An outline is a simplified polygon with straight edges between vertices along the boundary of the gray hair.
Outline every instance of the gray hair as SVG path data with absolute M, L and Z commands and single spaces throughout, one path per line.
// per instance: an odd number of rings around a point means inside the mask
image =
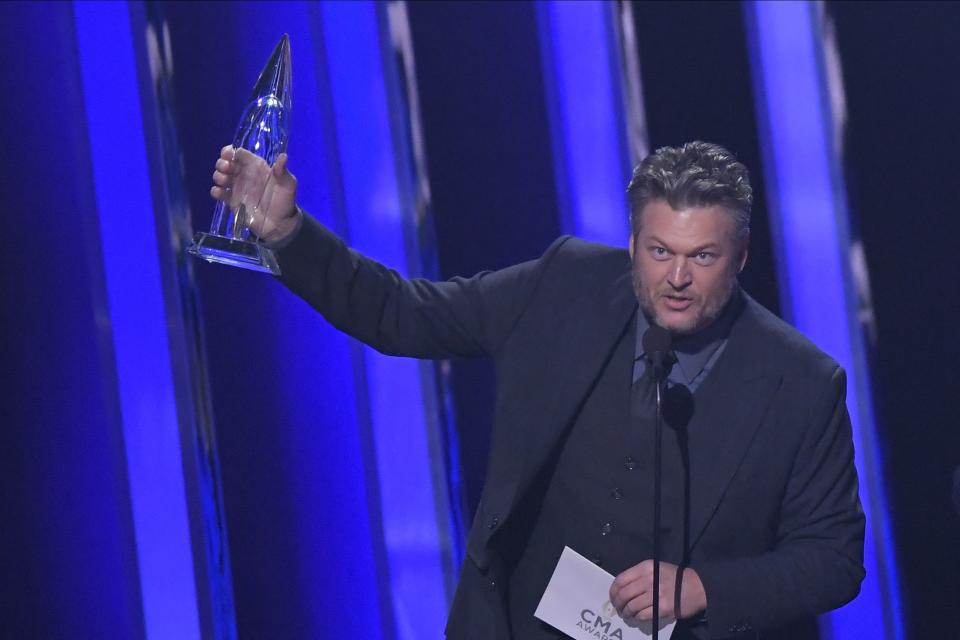
M 737 238 L 748 234 L 753 193 L 747 168 L 735 158 L 732 153 L 720 145 L 695 140 L 680 147 L 662 147 L 644 159 L 635 169 L 627 191 L 630 208 L 631 233 L 637 235 L 641 226 L 641 215 L 646 205 L 653 201 L 662 200 L 675 210 L 697 207 L 722 206 L 734 219 Z

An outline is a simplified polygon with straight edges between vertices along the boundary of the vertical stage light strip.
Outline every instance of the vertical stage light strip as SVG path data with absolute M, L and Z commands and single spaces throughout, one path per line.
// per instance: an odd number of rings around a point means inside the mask
M 422 395 L 420 366 L 415 360 L 387 357 L 365 347 L 363 355 L 381 499 L 382 524 L 388 562 L 397 639 L 442 638 L 448 604 L 441 553 L 441 519 L 447 517 L 436 503 L 432 477 L 427 417 Z M 335 2 L 320 4 L 347 216 L 352 247 L 402 272 L 410 262 L 406 256 L 404 229 L 407 213 L 403 209 L 391 115 L 386 89 L 383 53 L 385 17 L 377 14 L 386 7 L 368 0 L 357 2 Z
M 103 255 L 111 327 L 115 351 L 124 444 L 126 453 L 146 637 L 152 640 L 200 638 L 200 630 L 174 390 L 150 184 L 128 3 L 100 2 L 74 2 L 74 13 Z
M 591 0 L 582 2 L 541 1 L 537 3 L 543 66 L 554 153 L 554 164 L 564 232 L 613 246 L 625 246 L 629 234 L 628 213 L 624 191 L 630 174 L 624 141 L 624 129 L 618 83 L 620 79 L 613 30 L 614 3 Z
M 356 366 L 361 346 L 320 320 L 303 302 L 265 276 L 249 273 L 251 290 L 263 296 L 258 304 L 263 330 L 240 337 L 269 341 L 269 377 L 278 394 L 269 401 L 276 421 L 267 462 L 280 468 L 280 476 L 269 485 L 282 493 L 277 498 L 286 516 L 266 533 L 233 532 L 230 545 L 246 549 L 262 535 L 280 535 L 294 543 L 281 553 L 267 548 L 262 558 L 232 558 L 238 577 L 238 607 L 242 622 L 245 607 L 257 607 L 250 595 L 271 590 L 259 584 L 252 592 L 249 576 L 262 574 L 290 580 L 276 590 L 286 602 L 266 604 L 270 611 L 286 617 L 276 625 L 283 631 L 275 637 L 297 637 L 322 639 L 331 635 L 331 625 L 352 626 L 346 619 L 363 610 L 362 637 L 377 640 L 395 639 L 385 554 L 382 542 L 379 493 L 367 407 L 363 366 Z M 257 1 L 228 2 L 223 10 L 230 14 L 232 31 L 250 36 L 232 54 L 241 84 L 237 97 L 243 99 L 282 34 L 290 35 L 293 103 L 289 149 L 291 170 L 299 177 L 298 198 L 316 219 L 343 234 L 345 217 L 332 106 L 333 100 L 322 33 L 322 3 Z M 272 624 L 262 618 L 251 625 L 262 630 Z M 275 557 L 294 564 L 277 567 Z
M 649 139 L 646 120 L 646 112 L 643 97 L 641 67 L 632 2 L 616 2 L 616 27 L 615 32 L 619 66 L 628 153 L 628 167 L 630 171 L 649 155 Z
M 390 45 L 384 44 L 385 74 L 389 104 L 396 125 L 393 129 L 402 206 L 405 213 L 406 251 L 411 274 L 434 280 L 439 277 L 439 260 L 434 223 L 430 183 L 419 97 L 413 39 L 406 0 L 392 0 L 379 6 L 385 6 Z M 441 545 L 440 549 L 448 594 L 455 592 L 460 566 L 465 556 L 466 533 L 458 433 L 454 418 L 450 362 L 446 361 L 432 362 L 420 362 L 422 394 L 427 420 L 427 429 Z
M 867 520 L 865 555 L 866 577 L 858 599 L 821 620 L 821 629 L 826 637 L 902 638 L 896 575 L 876 444 L 872 406 L 862 332 L 855 318 L 853 285 L 849 265 L 849 231 L 841 166 L 832 144 L 831 121 L 815 5 L 808 2 L 749 2 L 744 7 L 751 41 L 754 79 L 764 142 L 765 166 L 772 195 L 771 210 L 778 247 L 780 279 L 785 298 L 782 304 L 796 327 L 838 360 L 847 372 L 849 380 L 847 402 L 853 426 L 863 505 Z
M 146 148 L 151 150 L 148 158 L 159 247 L 175 247 L 174 251 L 160 251 L 159 257 L 167 314 L 167 333 L 177 405 L 188 517 L 190 524 L 201 635 L 219 640 L 234 640 L 237 636 L 231 562 L 229 556 L 219 458 L 216 443 L 206 362 L 202 357 L 203 339 L 192 267 L 195 261 L 181 250 L 191 241 L 189 206 L 184 188 L 174 100 L 172 44 L 166 4 L 158 2 L 135 2 L 128 2 L 135 57 L 140 81 L 141 109 Z

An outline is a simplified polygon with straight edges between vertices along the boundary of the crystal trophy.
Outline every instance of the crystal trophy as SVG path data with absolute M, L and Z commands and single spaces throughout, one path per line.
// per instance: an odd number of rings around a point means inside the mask
M 237 150 L 247 150 L 272 167 L 278 156 L 286 150 L 291 104 L 290 94 L 291 76 L 289 37 L 284 35 L 273 51 L 254 86 L 250 100 L 240 120 L 232 145 Z M 281 275 L 274 252 L 262 243 L 249 227 L 253 213 L 259 205 L 262 192 L 248 185 L 236 183 L 226 201 L 217 202 L 209 233 L 197 232 L 187 251 L 208 261 L 231 265 L 247 269 Z

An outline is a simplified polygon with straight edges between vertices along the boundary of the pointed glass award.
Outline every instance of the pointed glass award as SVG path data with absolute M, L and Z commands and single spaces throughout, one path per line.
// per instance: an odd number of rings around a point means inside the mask
M 272 167 L 278 156 L 286 150 L 291 106 L 290 90 L 291 76 L 289 37 L 285 34 L 275 48 L 257 80 L 248 104 L 241 118 L 232 144 L 235 149 L 244 149 L 257 156 Z M 280 270 L 274 253 L 259 240 L 249 227 L 252 212 L 258 205 L 263 192 L 252 189 L 243 193 L 234 193 L 225 201 L 217 202 L 209 233 L 197 232 L 187 251 L 210 262 L 215 262 L 280 275 Z M 239 185 L 234 185 L 233 190 L 244 189 Z

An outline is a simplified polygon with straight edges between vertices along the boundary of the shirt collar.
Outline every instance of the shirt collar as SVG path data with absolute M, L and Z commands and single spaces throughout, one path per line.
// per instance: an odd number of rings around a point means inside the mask
M 731 326 L 743 304 L 743 298 L 739 286 L 737 286 L 718 318 L 708 326 L 694 334 L 675 337 L 673 346 L 681 376 L 687 385 L 691 384 L 703 370 L 713 355 L 728 337 Z M 642 343 L 642 337 L 651 324 L 642 309 L 637 315 L 637 331 L 635 351 L 635 361 L 640 359 L 645 355 Z

